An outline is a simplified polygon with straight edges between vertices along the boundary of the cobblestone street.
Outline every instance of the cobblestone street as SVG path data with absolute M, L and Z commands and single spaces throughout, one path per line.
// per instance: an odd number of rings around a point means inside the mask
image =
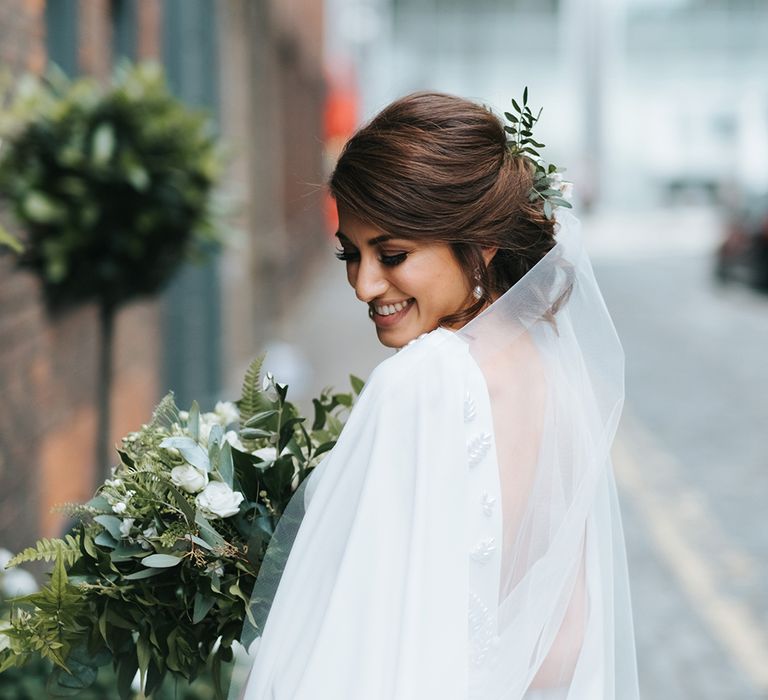
M 599 282 L 625 348 L 627 359 L 627 401 L 614 454 L 628 545 L 642 695 L 647 700 L 756 700 L 768 697 L 768 538 L 765 525 L 765 504 L 768 491 L 768 443 L 765 436 L 768 377 L 768 299 L 737 288 L 720 288 L 711 280 L 711 252 L 717 233 L 716 219 L 703 213 L 680 212 L 627 217 L 603 217 L 586 223 L 587 240 Z M 273 345 L 266 363 L 292 385 L 294 399 L 311 395 L 325 385 L 346 389 L 349 371 L 363 377 L 391 351 L 380 347 L 364 308 L 345 281 L 343 265 L 334 259 L 329 248 L 327 259 L 317 265 L 303 295 L 281 329 L 281 345 Z

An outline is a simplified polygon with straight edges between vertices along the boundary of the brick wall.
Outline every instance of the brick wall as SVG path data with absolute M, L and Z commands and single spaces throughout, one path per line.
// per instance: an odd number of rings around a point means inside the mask
M 52 508 L 60 503 L 85 500 L 91 495 L 97 471 L 94 458 L 96 429 L 96 370 L 99 350 L 96 308 L 90 304 L 52 318 L 46 311 L 36 277 L 16 268 L 11 254 L 0 255 L 0 484 L 0 545 L 16 551 L 40 536 L 56 536 L 66 519 Z M 124 308 L 117 318 L 112 403 L 112 443 L 147 420 L 159 394 L 158 379 L 160 346 L 158 302 L 146 301 Z M 0 60 L 17 75 L 26 70 L 40 72 L 45 65 L 44 4 L 43 0 L 4 0 L 0 5 Z M 103 0 L 81 0 L 79 60 L 83 71 L 106 79 L 111 67 L 109 4 Z M 138 55 L 155 58 L 159 52 L 160 3 L 156 0 L 142 0 L 139 5 Z

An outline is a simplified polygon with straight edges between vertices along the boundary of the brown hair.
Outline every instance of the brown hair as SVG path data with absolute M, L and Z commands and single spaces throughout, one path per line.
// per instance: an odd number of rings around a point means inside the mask
M 438 92 L 415 92 L 390 104 L 347 141 L 329 181 L 330 192 L 339 206 L 366 222 L 405 239 L 449 243 L 471 286 L 480 283 L 485 295 L 470 306 L 440 320 L 443 325 L 465 322 L 476 316 L 493 294 L 503 294 L 554 246 L 554 222 L 545 217 L 541 201 L 530 202 L 528 197 L 532 186 L 532 168 L 529 160 L 509 154 L 502 122 L 490 109 L 461 98 Z M 499 248 L 486 268 L 480 248 Z

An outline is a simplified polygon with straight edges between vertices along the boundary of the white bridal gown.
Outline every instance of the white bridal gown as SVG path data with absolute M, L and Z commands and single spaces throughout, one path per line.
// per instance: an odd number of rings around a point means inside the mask
M 635 700 L 638 694 L 625 550 L 609 453 L 623 402 L 623 354 L 581 243 L 578 221 L 567 213 L 559 215 L 558 244 L 519 283 L 458 332 L 439 328 L 412 342 L 374 369 L 336 445 L 297 492 L 278 529 L 255 590 L 253 610 L 264 631 L 250 649 L 255 658 L 245 688 L 233 687 L 231 696 L 253 700 Z

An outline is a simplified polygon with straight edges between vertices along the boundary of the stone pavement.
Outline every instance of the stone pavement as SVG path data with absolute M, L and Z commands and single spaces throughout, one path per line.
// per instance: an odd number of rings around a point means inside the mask
M 764 513 L 768 486 L 768 449 L 765 435 L 768 377 L 768 300 L 741 289 L 719 290 L 710 280 L 711 252 L 719 231 L 717 216 L 700 209 L 623 214 L 609 213 L 585 222 L 585 236 L 599 280 L 627 354 L 627 401 L 614 454 L 627 539 L 642 693 L 646 700 L 756 700 L 768 697 L 768 539 Z M 333 257 L 330 243 L 327 258 L 317 264 L 293 310 L 279 325 L 279 336 L 269 349 L 266 366 L 291 385 L 290 395 L 302 402 L 328 384 L 346 390 L 350 371 L 363 378 L 392 351 L 379 345 L 366 309 L 346 282 L 343 265 Z

